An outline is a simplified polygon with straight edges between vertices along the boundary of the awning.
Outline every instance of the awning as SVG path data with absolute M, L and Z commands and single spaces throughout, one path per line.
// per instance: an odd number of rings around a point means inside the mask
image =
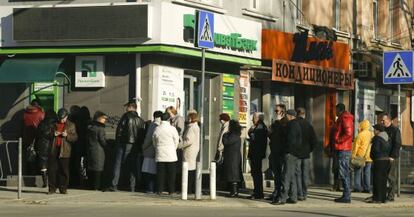
M 44 82 L 50 82 L 55 80 L 55 76 L 58 71 L 59 67 L 63 60 L 63 58 L 34 58 L 32 59 L 6 59 L 0 66 L 0 83 L 21 83 Z

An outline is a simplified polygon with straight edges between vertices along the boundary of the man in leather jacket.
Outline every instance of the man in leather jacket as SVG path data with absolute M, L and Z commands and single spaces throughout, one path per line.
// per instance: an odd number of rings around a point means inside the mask
M 124 105 L 126 108 L 126 112 L 121 118 L 118 124 L 116 132 L 116 140 L 117 144 L 116 151 L 116 157 L 114 167 L 114 176 L 111 185 L 108 190 L 111 191 L 116 191 L 120 175 L 121 170 L 121 166 L 126 166 L 130 177 L 130 191 L 133 192 L 137 189 L 134 188 L 139 185 L 141 178 L 142 149 L 142 147 L 145 135 L 145 123 L 143 119 L 138 115 L 137 111 L 137 105 L 134 101 L 130 101 Z

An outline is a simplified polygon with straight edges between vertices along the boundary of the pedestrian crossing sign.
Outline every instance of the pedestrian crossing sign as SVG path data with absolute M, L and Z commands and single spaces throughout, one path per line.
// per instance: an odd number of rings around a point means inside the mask
M 197 11 L 196 18 L 197 16 L 197 34 L 195 46 L 202 48 L 214 48 L 214 14 L 210 12 L 202 11 Z
M 408 84 L 413 83 L 414 65 L 413 57 L 414 59 L 413 51 L 391 51 L 383 53 L 383 84 Z

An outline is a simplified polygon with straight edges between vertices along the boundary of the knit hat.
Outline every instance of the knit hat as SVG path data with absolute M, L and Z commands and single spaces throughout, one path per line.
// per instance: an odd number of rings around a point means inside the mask
M 385 127 L 384 126 L 380 124 L 377 124 L 373 126 L 374 129 L 380 131 L 380 132 L 384 132 L 385 131 Z
M 61 120 L 68 116 L 68 112 L 65 108 L 61 108 L 60 110 L 59 108 L 57 115 L 59 120 Z
M 286 114 L 289 115 L 297 117 L 295 116 L 297 116 L 297 112 L 295 110 L 291 109 L 287 110 Z

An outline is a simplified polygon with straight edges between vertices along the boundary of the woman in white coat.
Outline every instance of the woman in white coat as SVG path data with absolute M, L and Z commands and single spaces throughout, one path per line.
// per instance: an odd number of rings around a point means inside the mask
M 183 162 L 188 162 L 188 169 L 189 173 L 188 180 L 188 191 L 190 194 L 194 193 L 195 187 L 195 180 L 196 172 L 195 174 L 196 166 L 196 161 L 200 148 L 200 128 L 198 125 L 198 120 L 199 120 L 197 112 L 190 112 L 188 115 L 188 123 L 184 131 L 183 136 L 182 142 L 179 144 L 179 148 L 183 150 Z
M 177 156 L 176 151 L 178 146 L 179 140 L 179 136 L 177 130 L 169 123 L 170 116 L 167 112 L 162 114 L 161 119 L 161 123 L 155 130 L 153 136 L 153 144 L 155 148 L 155 160 L 157 164 L 157 174 L 158 190 L 158 194 L 162 193 L 164 189 L 164 183 L 167 178 L 168 191 L 170 195 L 174 194 L 175 190 L 176 168 Z

